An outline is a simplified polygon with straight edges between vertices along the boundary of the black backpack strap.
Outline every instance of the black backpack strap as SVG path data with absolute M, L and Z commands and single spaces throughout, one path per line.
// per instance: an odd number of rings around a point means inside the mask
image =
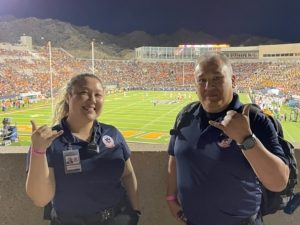
M 275 128 L 277 134 L 282 137 L 281 134 L 283 135 L 283 132 L 281 124 L 278 123 L 275 118 L 264 113 L 261 108 L 257 104 L 251 103 L 250 106 L 249 116 L 250 118 L 250 124 L 252 120 L 253 121 L 254 121 L 258 113 L 260 113 L 266 116 L 271 121 Z M 280 130 L 280 135 L 279 133 Z
M 198 101 L 194 101 L 185 106 L 178 114 L 176 118 L 175 123 L 173 129 L 170 130 L 170 135 L 178 135 L 179 133 L 180 128 L 184 127 L 185 125 L 184 120 L 185 122 L 185 119 L 193 114 L 200 105 L 200 102 Z
M 255 119 L 255 117 L 258 112 L 260 112 L 266 116 L 270 121 L 271 119 L 272 124 L 273 124 L 277 134 L 279 137 L 284 138 L 283 129 L 281 123 L 276 119 L 272 116 L 270 115 L 265 114 L 257 104 L 251 104 L 250 111 L 250 115 L 253 114 L 255 115 L 254 117 Z
M 284 138 L 283 130 L 282 126 L 279 121 L 272 116 L 268 116 L 268 117 L 272 122 L 275 128 L 278 135 L 279 136 L 282 138 Z

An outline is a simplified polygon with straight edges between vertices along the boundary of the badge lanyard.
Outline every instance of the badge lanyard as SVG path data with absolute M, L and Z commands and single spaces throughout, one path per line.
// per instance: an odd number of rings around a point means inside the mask
M 63 156 L 65 172 L 67 174 L 73 173 L 77 173 L 82 172 L 81 162 L 80 158 L 79 151 L 78 149 L 72 149 L 72 146 L 69 144 L 67 149 L 63 151 Z
M 61 153 L 63 153 L 63 157 L 65 172 L 67 174 L 75 173 L 79 173 L 82 172 L 81 160 L 80 158 L 79 149 L 73 149 L 72 147 L 72 143 L 65 138 L 63 138 L 63 143 L 64 141 L 66 145 L 67 143 L 67 148 Z M 98 155 L 100 153 L 100 149 L 98 144 L 96 143 L 95 136 L 95 132 L 94 130 L 92 138 L 92 142 L 87 145 L 87 152 L 92 156 Z M 112 149 L 119 145 L 115 145 L 113 138 L 105 134 L 102 138 L 102 142 L 103 142 L 106 148 L 110 148 Z
M 63 141 L 67 144 L 67 148 L 61 153 L 63 153 L 63 157 L 65 172 L 67 174 L 74 173 L 78 173 L 82 172 L 81 160 L 80 158 L 79 149 L 73 149 L 72 146 L 71 142 L 70 142 L 65 138 L 63 138 Z M 95 137 L 93 134 L 93 141 L 87 145 L 87 151 L 93 152 L 95 154 L 99 154 L 99 147 L 95 142 Z

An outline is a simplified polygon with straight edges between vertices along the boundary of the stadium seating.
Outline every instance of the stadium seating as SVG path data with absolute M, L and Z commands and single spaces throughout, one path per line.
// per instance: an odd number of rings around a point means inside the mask
M 32 91 L 41 92 L 43 96 L 50 97 L 50 75 L 52 76 L 54 94 L 74 75 L 87 72 L 92 73 L 92 64 L 91 59 L 77 59 L 62 49 L 56 48 L 52 48 L 52 73 L 50 74 L 49 53 L 47 47 L 36 47 L 31 51 L 13 47 L 9 48 L 4 48 L 0 46 L 0 92 L 2 111 L 9 107 L 16 107 L 16 101 L 26 101 L 19 98 L 20 94 Z M 94 64 L 95 74 L 99 76 L 105 85 L 114 85 L 122 89 L 140 89 L 167 90 L 180 89 L 192 90 L 194 85 L 194 79 L 193 75 L 194 63 L 190 62 L 168 62 L 158 61 L 144 62 L 132 60 L 95 60 Z M 233 63 L 233 69 L 238 78 L 238 85 L 239 89 L 249 89 L 279 88 L 282 93 L 289 95 L 300 93 L 300 66 L 297 62 L 291 61 L 287 62 L 253 61 L 249 60 L 245 62 L 237 61 Z

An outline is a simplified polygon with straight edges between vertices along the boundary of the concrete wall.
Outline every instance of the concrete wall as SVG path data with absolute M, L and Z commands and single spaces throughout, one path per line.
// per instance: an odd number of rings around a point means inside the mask
M 167 159 L 166 146 L 162 145 L 129 144 L 133 151 L 131 159 L 137 175 L 139 186 L 141 201 L 143 215 L 139 225 L 179 225 L 179 223 L 171 217 L 165 202 L 165 186 L 167 163 Z M 47 225 L 49 223 L 42 220 L 42 209 L 35 207 L 27 197 L 24 190 L 25 182 L 25 169 L 26 149 L 20 148 L 5 147 L 0 149 L 0 225 Z M 265 225 L 299 225 L 300 217 L 300 208 L 292 215 L 287 215 L 281 212 L 270 216 L 265 217 Z M 297 161 L 300 162 L 300 150 L 296 150 Z M 300 191 L 299 184 L 296 191 Z
M 279 54 L 279 55 L 271 57 L 268 58 L 277 59 L 281 59 L 279 58 L 286 59 L 296 59 L 299 57 L 300 49 L 300 44 L 294 43 L 292 44 L 285 44 L 267 45 L 262 45 L 258 46 L 259 50 L 259 59 L 266 58 L 268 57 L 263 57 L 264 54 Z M 281 56 L 281 54 L 286 54 L 288 53 L 292 53 L 292 56 Z

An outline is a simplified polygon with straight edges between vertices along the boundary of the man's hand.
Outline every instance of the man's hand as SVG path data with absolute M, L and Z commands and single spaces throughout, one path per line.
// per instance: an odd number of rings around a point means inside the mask
M 248 136 L 252 134 L 251 128 L 250 127 L 249 118 L 250 104 L 248 104 L 244 106 L 242 113 L 239 113 L 233 110 L 229 110 L 224 118 L 221 122 L 211 121 L 210 119 L 209 124 L 221 130 L 230 138 L 234 140 L 238 143 L 241 143 Z

